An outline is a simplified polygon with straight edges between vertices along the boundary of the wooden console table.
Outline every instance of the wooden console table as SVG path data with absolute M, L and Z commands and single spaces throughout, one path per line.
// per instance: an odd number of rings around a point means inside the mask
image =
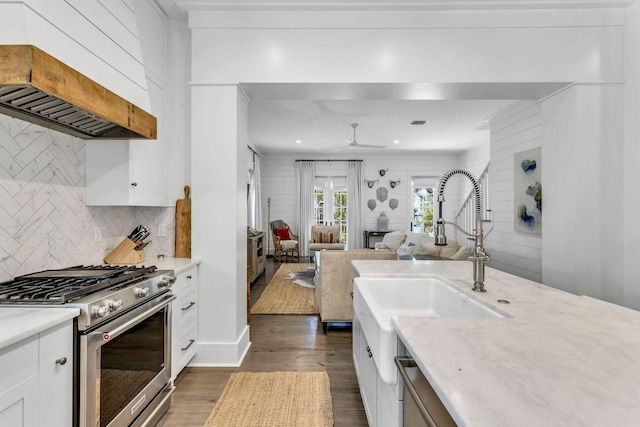
M 266 271 L 266 236 L 264 232 L 259 232 L 257 233 L 247 235 L 247 262 L 249 266 L 249 282 L 252 283 Z

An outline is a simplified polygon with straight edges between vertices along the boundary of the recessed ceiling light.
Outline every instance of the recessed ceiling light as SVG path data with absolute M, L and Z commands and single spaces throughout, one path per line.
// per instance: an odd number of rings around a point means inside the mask
M 295 142 L 296 144 L 300 144 L 303 142 L 300 140 L 296 140 Z
M 425 124 L 429 122 L 426 120 L 415 120 L 411 122 L 410 125 L 417 126 L 425 125 Z
M 397 140 L 394 140 L 393 143 L 395 144 L 397 144 L 401 141 Z

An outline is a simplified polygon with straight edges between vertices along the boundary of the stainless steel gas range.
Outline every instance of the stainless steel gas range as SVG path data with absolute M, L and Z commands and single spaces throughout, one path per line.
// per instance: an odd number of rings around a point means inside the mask
M 81 427 L 153 426 L 169 406 L 173 389 L 170 382 L 171 337 L 171 302 L 174 298 L 169 287 L 176 281 L 173 272 L 150 267 L 100 265 L 102 266 L 79 266 L 56 270 L 48 270 L 22 276 L 0 284 L 0 306 L 70 307 L 79 309 L 80 315 L 77 320 L 74 395 L 74 425 Z

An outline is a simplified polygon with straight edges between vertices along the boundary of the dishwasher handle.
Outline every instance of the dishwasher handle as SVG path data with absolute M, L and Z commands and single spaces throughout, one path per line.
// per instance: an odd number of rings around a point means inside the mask
M 395 363 L 402 378 L 406 388 L 409 392 L 419 411 L 424 420 L 429 427 L 437 427 L 437 424 L 422 401 L 413 383 L 407 373 L 405 368 L 414 367 L 418 367 L 413 358 L 397 356 L 394 359 Z

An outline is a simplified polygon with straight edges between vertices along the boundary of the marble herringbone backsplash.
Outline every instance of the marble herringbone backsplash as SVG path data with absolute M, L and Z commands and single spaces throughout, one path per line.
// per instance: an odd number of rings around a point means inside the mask
M 20 275 L 45 269 L 84 264 L 102 264 L 105 256 L 138 224 L 148 225 L 151 229 L 152 243 L 144 249 L 147 256 L 160 254 L 173 255 L 175 251 L 175 208 L 121 207 L 85 207 L 85 142 L 80 139 L 0 114 L 0 282 Z M 94 227 L 100 227 L 103 238 L 101 242 L 94 242 Z M 158 237 L 156 233 L 160 224 L 166 225 L 166 237 Z

